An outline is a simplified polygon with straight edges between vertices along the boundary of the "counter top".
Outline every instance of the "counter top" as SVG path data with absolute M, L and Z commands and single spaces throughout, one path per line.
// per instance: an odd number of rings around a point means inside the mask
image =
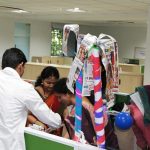
M 28 62 L 25 64 L 29 65 L 27 64 L 32 65 L 45 66 L 53 66 L 59 68 L 59 67 L 62 68 L 71 68 L 71 66 L 67 65 L 63 65 L 53 64 L 39 63 L 32 62 Z

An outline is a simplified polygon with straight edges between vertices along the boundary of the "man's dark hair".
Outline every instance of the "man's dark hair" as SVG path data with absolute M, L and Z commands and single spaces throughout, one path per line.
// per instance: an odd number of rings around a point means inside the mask
M 53 76 L 57 79 L 59 79 L 59 73 L 56 67 L 51 66 L 47 66 L 49 67 L 45 67 L 42 71 L 41 74 L 37 79 L 35 83 L 35 87 L 40 86 L 42 82 L 42 80 L 43 80 L 50 77 L 51 76 Z
M 4 53 L 2 59 L 2 69 L 4 69 L 6 67 L 10 67 L 14 69 L 21 63 L 25 64 L 27 61 L 27 60 L 24 54 L 20 49 L 16 48 L 9 48 L 11 49 L 7 49 Z
M 62 78 L 58 80 L 55 84 L 53 88 L 53 91 L 60 94 L 73 94 L 71 92 L 68 88 L 66 84 L 67 80 L 67 78 Z

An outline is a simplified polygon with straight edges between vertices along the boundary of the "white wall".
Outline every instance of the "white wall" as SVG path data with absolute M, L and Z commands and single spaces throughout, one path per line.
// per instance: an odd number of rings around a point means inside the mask
M 31 22 L 30 37 L 30 59 L 33 56 L 49 56 L 50 54 L 50 49 L 51 45 L 50 47 L 51 39 L 51 28 L 50 23 L 46 22 Z
M 78 33 L 85 34 L 89 33 L 94 35 L 99 36 L 100 33 L 103 33 L 108 34 L 112 36 L 117 40 L 119 48 L 119 61 L 122 62 L 123 60 L 123 58 L 134 58 L 134 53 L 135 47 L 146 47 L 146 37 L 147 27 L 134 25 L 127 26 L 123 25 L 113 26 L 109 25 L 105 26 L 92 26 L 80 25 L 79 31 L 80 32 Z M 63 25 L 65 24 L 61 24 L 53 23 L 52 25 L 57 28 L 63 28 Z
M 11 20 L 1 19 L 0 22 L 0 63 L 1 61 L 2 55 L 5 50 L 11 47 L 14 47 L 14 22 Z
M 144 80 L 144 84 L 146 85 L 150 85 L 150 7 L 149 10 L 147 21 L 147 29 L 148 27 L 147 31 L 147 35 L 146 48 L 146 56 L 145 65 Z
M 93 34 L 97 36 L 101 33 L 103 33 L 108 34 L 112 36 L 117 40 L 119 48 L 119 58 L 120 62 L 122 62 L 123 58 L 134 58 L 134 51 L 135 47 L 146 47 L 146 37 L 147 27 L 129 27 L 121 26 L 115 27 L 117 26 L 108 27 L 110 26 L 103 27 L 99 27 L 95 26 L 91 27 L 87 26 L 80 26 L 80 33 L 86 34 L 88 33 Z
M 0 59 L 1 59 L 2 54 L 6 48 L 10 48 L 10 47 L 14 46 L 14 28 L 15 22 L 20 22 L 29 23 L 31 24 L 30 35 L 30 58 L 33 56 L 43 56 L 50 55 L 50 42 L 51 36 L 50 32 L 51 28 L 51 24 L 47 22 L 34 21 L 30 20 L 25 20 L 27 21 L 22 20 L 2 19 L 1 18 L 0 27 Z M 123 58 L 133 58 L 134 56 L 134 51 L 135 47 L 145 47 L 146 36 L 147 28 L 145 27 L 129 27 L 121 26 L 121 25 L 117 27 L 115 26 L 108 26 L 104 27 L 98 26 L 90 26 L 80 25 L 80 33 L 86 34 L 89 33 L 93 34 L 98 36 L 100 33 L 104 33 L 108 34 L 112 36 L 118 41 L 119 49 L 119 58 L 121 62 Z M 61 28 L 64 25 L 60 25 Z
M 14 36 L 15 24 L 16 22 L 20 22 L 29 23 L 30 25 L 30 58 L 33 56 L 45 56 L 50 55 L 50 47 L 51 31 L 51 27 L 50 23 L 46 22 L 35 21 L 29 20 L 23 21 L 25 20 L 23 20 L 5 19 L 1 18 L 0 25 L 0 61 L 1 63 L 1 58 L 3 53 L 7 48 L 14 47 Z

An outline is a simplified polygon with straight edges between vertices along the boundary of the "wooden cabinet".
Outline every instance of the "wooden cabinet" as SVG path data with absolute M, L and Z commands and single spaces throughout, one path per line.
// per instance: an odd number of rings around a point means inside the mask
M 39 57 L 37 56 L 33 56 L 32 58 L 32 62 L 34 62 L 38 63 L 36 62 L 41 63 L 51 64 L 66 65 L 71 65 L 73 60 L 71 57 L 65 57 L 51 56 L 43 56 Z
M 119 73 L 120 84 L 119 87 L 119 91 L 125 93 L 130 93 L 134 92 L 136 87 L 144 85 L 143 84 L 143 74 L 140 73 L 140 66 L 136 65 L 126 65 L 124 64 L 122 68 L 123 68 Z M 28 62 L 25 67 L 25 71 L 23 77 L 25 79 L 34 80 L 38 79 L 37 78 L 40 74 L 43 69 L 47 66 L 53 66 L 57 68 L 60 74 L 60 77 L 67 77 L 70 70 L 70 66 L 66 65 L 62 65 L 64 62 L 65 61 L 60 59 L 59 62 L 55 62 L 59 64 L 52 64 L 38 63 Z M 54 61 L 54 62 L 58 60 L 56 59 L 52 60 Z M 45 60 L 46 62 L 46 58 L 45 56 Z
M 39 63 L 32 63 L 28 62 L 25 67 L 25 70 L 22 78 L 25 79 L 34 80 L 38 79 L 37 78 L 40 74 L 43 69 L 48 66 L 53 66 L 57 68 L 60 74 L 60 77 L 67 77 L 70 69 L 70 66 L 60 65 L 49 64 Z
M 33 56 L 32 58 L 32 62 L 40 63 L 44 63 L 48 64 L 49 62 L 50 57 L 49 56 L 45 56 L 39 57 L 41 56 L 37 57 L 39 56 Z
M 136 87 L 144 85 L 143 84 L 143 74 L 141 73 L 142 71 L 141 72 L 141 67 L 140 65 L 124 64 L 119 64 L 119 77 L 120 81 L 119 90 L 121 92 L 127 93 L 131 93 L 134 92 Z
M 142 71 L 142 65 L 138 65 L 130 64 L 119 63 L 119 70 L 123 72 L 137 73 L 141 73 Z
M 51 64 L 55 64 L 62 65 L 64 64 L 64 57 L 50 57 L 49 60 L 50 65 Z
M 119 91 L 125 93 L 130 93 L 134 92 L 136 87 L 144 85 L 143 84 L 143 76 L 142 74 L 138 74 L 127 72 L 122 72 L 120 73 L 119 74 L 120 83 L 119 87 Z

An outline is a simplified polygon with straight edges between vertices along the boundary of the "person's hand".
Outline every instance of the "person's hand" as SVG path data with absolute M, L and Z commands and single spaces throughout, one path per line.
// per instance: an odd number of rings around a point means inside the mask
M 44 128 L 44 130 L 47 130 L 48 127 L 43 123 L 37 120 L 35 123 L 35 124 L 40 126 Z

